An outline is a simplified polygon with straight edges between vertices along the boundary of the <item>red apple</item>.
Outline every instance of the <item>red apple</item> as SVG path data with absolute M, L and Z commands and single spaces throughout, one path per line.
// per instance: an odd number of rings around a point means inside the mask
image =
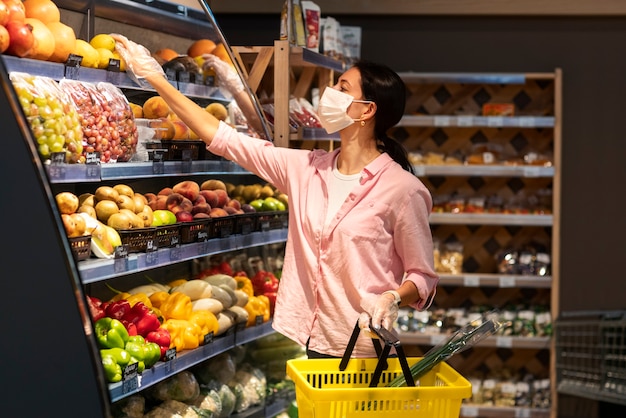
M 176 211 L 176 216 L 177 222 L 190 222 L 194 220 L 193 216 L 190 212 L 182 210 L 177 212 Z
M 9 20 L 9 10 L 7 5 L 4 1 L 0 1 L 0 26 L 4 26 Z
M 35 38 L 32 31 L 32 26 L 16 20 L 10 20 L 6 25 L 10 40 L 9 46 L 6 51 L 7 54 L 22 57 L 26 56 L 33 47 L 35 42 Z

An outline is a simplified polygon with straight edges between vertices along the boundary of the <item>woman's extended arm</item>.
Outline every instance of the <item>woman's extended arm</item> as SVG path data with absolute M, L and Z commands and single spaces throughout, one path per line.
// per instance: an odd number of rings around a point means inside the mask
M 219 120 L 207 112 L 200 106 L 185 96 L 169 83 L 161 66 L 150 54 L 148 50 L 141 45 L 129 40 L 121 34 L 111 34 L 116 41 L 116 49 L 126 63 L 127 69 L 138 82 L 142 79 L 147 81 L 167 103 L 173 112 L 209 146 L 219 126 Z

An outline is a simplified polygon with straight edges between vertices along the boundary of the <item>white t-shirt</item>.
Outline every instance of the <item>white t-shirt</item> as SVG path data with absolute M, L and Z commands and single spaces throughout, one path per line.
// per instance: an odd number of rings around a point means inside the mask
M 351 190 L 357 185 L 358 185 L 361 177 L 360 173 L 349 175 L 345 175 L 339 172 L 337 166 L 337 158 L 335 158 L 333 171 L 328 185 L 329 191 L 328 209 L 325 224 L 328 225 L 348 196 Z

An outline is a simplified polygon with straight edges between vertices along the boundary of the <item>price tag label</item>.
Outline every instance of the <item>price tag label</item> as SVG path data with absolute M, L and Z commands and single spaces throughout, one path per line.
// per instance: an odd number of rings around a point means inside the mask
M 86 159 L 85 163 L 86 167 L 86 179 L 95 179 L 99 180 L 101 177 L 100 152 L 87 152 L 86 155 Z
M 512 338 L 510 337 L 509 337 L 500 336 L 496 337 L 496 346 L 500 348 L 511 348 L 513 344 Z
M 501 276 L 499 279 L 499 283 L 501 288 L 511 288 L 516 286 L 516 281 L 514 277 L 508 276 Z
M 135 378 L 125 379 L 123 380 L 122 385 L 122 393 L 124 394 L 128 394 L 133 393 L 137 391 L 139 387 L 138 376 L 133 377 Z
M 165 72 L 167 79 L 173 81 L 177 81 L 177 72 L 174 70 L 170 68 L 169 68 L 165 70 Z
M 539 167 L 532 166 L 530 167 L 524 167 L 523 169 L 523 173 L 524 177 L 538 177 L 539 175 Z
M 111 58 L 110 58 L 106 69 L 107 71 L 115 73 L 119 73 L 120 71 L 120 66 L 121 64 L 119 59 Z
M 129 270 L 128 249 L 128 245 L 124 244 L 116 247 L 114 251 L 114 269 L 115 273 L 120 273 L 125 272 Z
M 422 165 L 415 165 L 413 166 L 415 173 L 416 176 L 421 177 L 425 175 L 425 167 Z
M 520 117 L 519 120 L 519 126 L 522 127 L 535 127 L 535 118 L 531 117 Z
M 165 164 L 164 161 L 164 150 L 154 150 L 153 153 L 153 159 L 152 170 L 153 174 L 164 174 L 165 170 L 164 169 Z
M 469 287 L 478 287 L 480 284 L 480 280 L 478 276 L 464 276 L 463 280 L 464 286 Z
M 77 80 L 79 77 L 79 72 L 80 66 L 82 62 L 83 57 L 79 55 L 74 54 L 70 54 L 67 59 L 65 63 L 64 70 L 64 78 L 72 80 Z
M 206 255 L 208 252 L 208 242 L 205 241 L 203 242 L 198 243 L 197 247 L 198 251 L 198 255 Z
M 164 369 L 166 373 L 171 373 L 175 371 L 176 369 L 176 347 L 168 349 L 165 353 L 164 358 L 165 365 Z
M 157 264 L 158 264 L 158 248 L 157 243 L 154 242 L 154 240 L 150 240 L 147 242 L 146 255 L 146 265 L 149 266 L 153 266 Z
M 531 412 L 530 408 L 515 408 L 515 412 L 514 414 L 515 418 L 531 418 Z
M 192 149 L 182 149 L 182 154 L 181 169 L 183 173 L 190 173 L 192 170 Z
M 214 339 L 214 332 L 212 331 L 210 332 L 204 336 L 203 343 L 203 345 L 206 345 L 212 343 Z
M 473 125 L 473 117 L 469 116 L 459 116 L 457 120 L 458 126 L 468 127 Z
M 448 116 L 435 116 L 434 119 L 434 125 L 440 127 L 445 127 L 450 126 L 451 122 L 451 118 Z
M 190 83 L 191 77 L 190 78 L 190 73 L 186 71 L 179 71 L 178 74 L 178 80 L 179 82 Z
M 52 153 L 50 159 L 50 163 L 48 171 L 49 175 L 52 180 L 61 180 L 65 179 L 66 173 L 66 169 L 65 164 L 66 154 L 63 152 L 56 153 Z
M 176 245 L 176 246 L 171 248 L 170 251 L 170 261 L 180 261 L 182 255 L 182 251 L 180 245 Z
M 500 117 L 496 117 L 490 116 L 491 117 L 487 117 L 487 125 L 490 127 L 500 127 L 504 125 L 504 118 Z
M 263 324 L 263 316 L 261 315 L 257 315 L 255 318 L 255 326 L 259 326 Z

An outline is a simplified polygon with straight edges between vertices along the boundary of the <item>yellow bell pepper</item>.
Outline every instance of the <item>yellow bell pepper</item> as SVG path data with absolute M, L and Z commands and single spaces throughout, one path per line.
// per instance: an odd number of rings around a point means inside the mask
M 195 324 L 200 328 L 201 332 L 199 336 L 199 343 L 202 344 L 206 335 L 212 333 L 216 334 L 218 330 L 218 321 L 216 316 L 211 312 L 207 310 L 198 310 L 192 312 L 190 316 L 189 321 Z
M 135 293 L 137 294 L 133 294 L 126 298 L 126 299 L 132 307 L 133 306 L 138 302 L 140 301 L 146 306 L 149 308 L 152 308 L 152 303 L 151 301 L 145 293 Z
M 254 296 L 254 291 L 251 279 L 245 276 L 234 276 L 234 278 L 237 284 L 237 288 L 238 290 L 242 290 L 244 292 L 249 296 Z
M 153 308 L 160 308 L 160 307 L 164 300 L 166 300 L 171 295 L 167 292 L 163 291 L 158 291 L 152 294 L 151 294 L 149 298 L 151 302 Z
M 193 311 L 193 306 L 190 298 L 186 295 L 180 292 L 174 292 L 169 295 L 169 297 L 163 301 L 159 307 L 164 318 L 166 319 L 180 319 L 187 320 Z
M 198 347 L 202 338 L 200 335 L 202 331 L 198 325 L 191 321 L 180 319 L 167 319 L 162 325 L 170 334 L 171 339 L 170 348 L 175 347 L 178 352 L 185 350 L 193 349 Z
M 263 322 L 267 322 L 270 318 L 270 314 L 269 299 L 262 295 L 258 296 L 253 296 L 249 297 L 248 303 L 243 308 L 249 313 L 248 320 L 245 326 L 252 326 L 256 325 L 256 319 L 259 315 L 263 318 Z
M 126 300 L 129 296 L 130 298 L 131 294 L 126 292 L 119 292 L 108 301 L 111 302 L 115 302 L 121 300 Z
M 166 284 L 171 288 L 173 288 L 175 287 L 183 284 L 187 282 L 187 280 L 185 279 L 176 279 Z

